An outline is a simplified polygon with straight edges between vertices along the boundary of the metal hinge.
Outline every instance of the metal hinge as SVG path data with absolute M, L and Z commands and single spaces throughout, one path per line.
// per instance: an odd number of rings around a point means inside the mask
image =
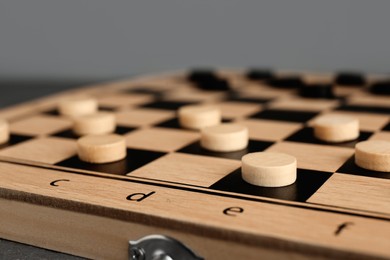
M 198 256 L 190 249 L 182 243 L 172 238 L 166 236 L 160 235 L 151 235 L 142 238 L 136 241 L 129 241 L 129 260 L 194 260 L 203 260 L 203 258 Z

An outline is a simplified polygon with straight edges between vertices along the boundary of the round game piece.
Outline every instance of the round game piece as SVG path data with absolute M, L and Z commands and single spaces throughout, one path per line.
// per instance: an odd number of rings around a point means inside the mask
M 324 84 L 318 83 L 316 84 L 307 84 L 302 86 L 299 93 L 302 97 L 313 98 L 331 99 L 334 98 L 333 89 L 331 84 Z
M 213 80 L 216 78 L 216 75 L 213 69 L 207 68 L 202 68 L 200 69 L 194 69 L 188 73 L 187 77 L 189 81 L 191 81 L 195 83 L 212 81 Z
M 119 135 L 111 134 L 106 135 L 91 135 L 82 137 L 77 141 L 78 149 L 78 155 L 81 160 L 90 163 L 97 163 L 95 164 L 108 163 L 118 161 L 124 159 L 126 156 L 126 143 L 125 138 Z
M 268 84 L 273 87 L 277 88 L 288 89 L 297 89 L 303 86 L 305 84 L 304 83 L 300 76 L 284 76 L 282 77 L 274 77 L 269 80 L 268 79 Z
M 225 91 L 230 89 L 230 87 L 228 81 L 224 79 L 219 77 L 212 69 L 196 69 L 194 70 L 188 74 L 187 79 L 193 83 L 200 89 L 204 90 L 217 91 Z
M 76 97 L 78 98 L 67 99 L 60 102 L 59 105 L 58 109 L 60 114 L 73 117 L 74 116 L 80 116 L 95 113 L 98 111 L 98 103 L 96 99 L 88 97 Z
M 254 153 L 250 153 L 242 157 L 242 178 L 247 182 L 251 184 L 263 187 L 280 187 L 290 185 L 296 181 L 297 173 L 297 162 L 296 158 L 290 155 L 282 153 L 270 152 L 258 152 Z
M 191 105 L 185 106 L 180 108 L 178 112 L 179 120 L 180 125 L 185 128 L 194 129 L 201 129 L 205 127 L 217 125 L 221 123 L 221 111 L 217 107 L 204 105 Z
M 315 137 L 321 140 L 326 142 L 335 143 L 349 141 L 357 139 L 359 136 L 359 119 L 345 115 L 325 115 L 320 117 L 314 121 L 314 133 Z
M 383 140 L 371 140 L 367 141 L 359 142 L 355 147 L 355 163 L 360 167 L 366 169 L 375 171 L 390 172 L 390 142 Z
M 370 92 L 374 94 L 383 95 L 390 95 L 390 80 L 383 80 L 372 84 L 370 87 Z
M 203 128 L 201 132 L 201 146 L 206 149 L 213 151 L 220 152 L 229 152 L 241 150 L 247 147 L 249 138 L 248 135 L 248 131 L 247 127 L 241 125 L 229 123 L 221 124 L 220 125 Z
M 114 115 L 110 113 L 106 112 L 97 112 L 99 113 L 90 114 L 73 118 L 74 124 L 73 129 L 74 133 L 80 136 L 92 134 L 106 134 L 114 132 L 116 128 L 116 119 Z
M 362 74 L 358 73 L 350 72 L 341 72 L 339 73 L 338 73 L 335 79 L 335 82 L 340 85 L 347 86 L 361 86 L 365 84 L 366 83 L 365 79 Z
M 271 70 L 263 69 L 251 69 L 246 72 L 246 77 L 251 80 L 260 80 L 258 81 L 264 80 L 268 80 L 272 78 L 273 76 L 273 74 Z
M 2 144 L 8 142 L 10 137 L 9 125 L 7 121 L 0 119 L 0 144 Z

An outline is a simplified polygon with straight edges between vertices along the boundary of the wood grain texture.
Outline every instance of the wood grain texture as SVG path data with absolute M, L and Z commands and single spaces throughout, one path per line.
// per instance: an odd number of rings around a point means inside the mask
M 129 182 L 93 178 L 51 170 L 37 169 L 5 163 L 0 163 L 0 177 L 5 181 L 0 184 L 0 194 L 6 197 L 62 209 L 84 213 L 91 215 L 113 218 L 122 221 L 116 223 L 131 223 L 136 222 L 142 225 L 150 225 L 175 230 L 181 230 L 184 226 L 187 233 L 202 235 L 209 237 L 233 239 L 240 244 L 246 241 L 251 245 L 258 245 L 262 243 L 290 248 L 294 251 L 305 245 L 319 249 L 323 247 L 330 248 L 329 252 L 349 250 L 365 255 L 384 257 L 389 256 L 388 243 L 390 228 L 383 220 L 378 220 L 285 206 L 265 203 L 254 202 L 225 197 L 212 197 L 201 193 L 168 189 Z M 104 239 L 119 236 L 115 247 L 119 245 L 125 245 L 126 241 L 120 234 L 127 233 L 126 229 L 118 230 L 115 226 L 99 225 L 89 222 L 78 222 L 72 219 L 59 218 L 70 226 L 76 225 L 75 229 L 80 231 L 73 234 L 89 237 L 91 235 Z M 64 229 L 61 224 L 46 221 L 54 216 L 47 215 L 39 223 L 46 224 L 46 228 L 42 231 L 46 233 L 52 229 Z M 243 213 L 233 217 L 224 215 L 222 211 L 233 206 L 238 206 L 244 209 Z M 125 199 L 130 195 L 139 192 L 147 194 L 154 192 L 151 196 L 142 201 L 130 201 Z M 354 226 L 345 230 L 341 235 L 335 236 L 334 232 L 343 222 L 353 222 Z M 2 207 L 0 211 L 2 215 L 13 215 L 14 219 L 10 225 L 14 227 L 18 220 L 13 211 L 9 211 Z M 57 244 L 61 239 L 68 248 L 71 239 L 65 236 L 70 232 L 64 232 L 63 237 L 56 238 Z M 49 185 L 52 181 L 59 179 L 66 179 L 70 181 L 60 183 L 55 187 Z M 113 251 L 111 247 L 101 247 L 97 252 Z M 96 251 L 81 247 L 79 251 Z M 7 231 L 16 234 L 20 228 Z M 371 236 L 372 230 L 376 230 L 375 236 Z M 11 192 L 17 189 L 24 192 Z M 84 245 L 91 246 L 95 249 L 95 244 Z M 34 225 L 26 225 L 32 229 Z M 30 231 L 30 236 L 35 236 Z
M 135 176 L 158 180 L 162 178 L 168 181 L 179 183 L 183 181 L 188 184 L 206 187 L 210 186 L 218 180 L 240 167 L 240 161 L 218 158 L 213 158 L 204 156 L 176 153 L 172 154 L 169 154 L 143 167 L 136 170 L 129 175 L 131 176 Z
M 117 123 L 119 125 L 132 127 L 143 126 L 149 126 L 156 123 L 161 122 L 174 117 L 175 113 L 171 111 L 166 111 L 155 109 L 147 109 L 140 108 L 132 110 L 122 110 L 116 113 Z
M 298 123 L 253 117 L 251 115 L 268 108 L 307 112 L 318 112 L 318 116 L 325 114 L 344 114 L 356 116 L 371 140 L 387 140 L 389 131 L 384 128 L 390 121 L 390 116 L 384 112 L 388 107 L 389 98 L 368 94 L 366 86 L 362 88 L 336 87 L 336 95 L 342 95 L 346 105 L 376 107 L 381 112 L 336 111 L 342 100 L 313 100 L 300 98 L 295 89 L 279 89 L 245 78 L 244 71 L 221 70 L 217 74 L 231 81 L 234 92 L 204 91 L 189 83 L 183 72 L 151 75 L 94 85 L 29 102 L 0 111 L 0 117 L 9 121 L 14 135 L 28 135 L 33 139 L 25 141 L 11 136 L 11 142 L 0 146 L 0 236 L 10 239 L 91 258 L 124 259 L 127 255 L 127 241 L 153 233 L 170 235 L 184 242 L 207 259 L 257 259 L 261 256 L 267 259 L 293 258 L 298 259 L 389 259 L 390 219 L 388 198 L 389 184 L 385 177 L 366 177 L 335 173 L 310 197 L 308 203 L 209 187 L 225 178 L 239 177 L 240 158 L 228 159 L 205 153 L 197 144 L 199 133 L 183 130 L 177 124 L 176 111 L 171 107 L 160 109 L 143 107 L 146 103 L 172 101 L 178 103 L 198 102 L 204 104 L 220 105 L 224 117 L 246 126 L 255 149 L 288 153 L 298 158 L 298 168 L 311 170 L 308 174 L 323 174 L 314 171 L 326 171 L 330 175 L 353 156 L 354 149 L 336 145 L 323 145 L 283 140 L 308 125 L 303 121 Z M 112 110 L 120 126 L 117 130 L 127 137 L 127 148 L 144 150 L 146 161 L 149 153 L 164 152 L 168 154 L 153 160 L 133 171 L 127 171 L 127 164 L 122 164 L 124 176 L 76 166 L 76 139 L 67 132 L 71 127 L 71 122 L 65 117 L 56 115 L 56 109 L 60 100 L 81 96 L 93 96 L 102 108 Z M 323 80 L 317 75 L 305 72 L 304 77 L 310 80 Z M 181 152 L 174 152 L 186 146 Z
M 275 141 L 279 141 L 287 137 L 299 129 L 302 128 L 302 124 L 298 123 L 277 121 L 273 120 L 255 119 L 243 119 L 235 121 L 237 123 L 245 126 L 248 128 L 249 134 L 250 139 L 256 140 Z
M 159 128 L 156 127 L 152 128 L 142 129 L 131 132 L 125 136 L 128 148 L 144 149 L 147 150 L 167 152 L 172 152 L 177 150 L 199 139 L 200 134 L 197 132 L 189 131 L 185 131 L 177 129 Z
M 77 150 L 76 143 L 74 140 L 52 137 L 44 137 L 40 138 L 34 139 L 0 150 L 0 155 L 19 159 L 32 161 L 51 164 L 54 164 L 70 157 L 77 154 Z
M 335 173 L 309 200 L 307 202 L 346 207 L 374 211 L 380 211 L 390 215 L 390 180 L 386 180 L 354 175 L 340 174 Z
M 65 118 L 61 118 L 47 115 L 37 115 L 17 121 L 11 123 L 10 130 L 12 133 L 32 136 L 39 135 L 45 135 L 61 131 L 68 128 L 72 126 L 71 120 Z
M 338 147 L 334 147 L 323 145 L 319 145 L 282 141 L 284 142 L 276 143 L 265 151 L 280 152 L 289 154 L 297 158 L 298 168 L 324 171 L 333 172 L 337 170 L 348 159 L 354 154 L 354 150 L 350 148 Z

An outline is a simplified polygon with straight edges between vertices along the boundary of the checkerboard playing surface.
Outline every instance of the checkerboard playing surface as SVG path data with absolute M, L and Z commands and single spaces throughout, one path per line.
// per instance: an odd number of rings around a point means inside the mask
M 386 80 L 381 76 L 342 73 L 322 75 L 304 73 L 226 70 L 205 71 L 183 72 L 136 78 L 86 88 L 0 111 L 0 117 L 9 121 L 11 136 L 9 142 L 0 146 L 0 173 L 8 165 L 35 168 L 38 176 L 40 171 L 53 170 L 53 181 L 76 178 L 86 178 L 93 183 L 107 183 L 105 190 L 116 189 L 108 185 L 109 181 L 129 184 L 146 185 L 147 190 L 157 187 L 172 191 L 198 193 L 210 198 L 210 203 L 220 198 L 234 198 L 236 204 L 242 201 L 282 206 L 307 211 L 330 212 L 346 222 L 352 217 L 373 219 L 381 222 L 385 230 L 389 230 L 390 208 L 390 173 L 370 171 L 358 167 L 354 162 L 354 144 L 366 140 L 390 140 L 390 83 L 385 94 L 378 94 L 375 85 Z M 103 164 L 89 164 L 78 159 L 76 143 L 78 137 L 72 131 L 72 121 L 56 112 L 59 99 L 85 93 L 96 98 L 101 109 L 115 114 L 117 123 L 116 133 L 125 137 L 127 144 L 127 157 L 120 161 Z M 184 129 L 180 126 L 176 112 L 180 107 L 192 104 L 211 104 L 220 108 L 224 122 L 233 122 L 247 126 L 249 133 L 249 146 L 243 150 L 232 152 L 212 152 L 201 147 L 199 131 Z M 297 158 L 298 166 L 297 181 L 289 186 L 277 188 L 256 187 L 243 181 L 241 177 L 241 157 L 248 152 L 270 151 L 287 153 Z M 360 120 L 360 135 L 358 139 L 350 142 L 331 144 L 320 141 L 313 136 L 313 121 L 323 114 L 341 114 L 352 115 Z M 306 84 L 314 88 L 327 84 L 332 86 L 332 95 L 315 94 L 301 91 Z M 339 250 L 372 256 L 390 256 L 389 252 L 376 254 L 368 249 L 362 252 L 348 244 L 342 244 Z M 63 200 L 72 199 L 58 194 L 51 190 L 44 194 L 39 190 L 42 184 L 35 184 L 37 189 L 29 191 L 32 197 L 42 195 Z M 10 190 L 16 193 L 25 191 L 23 187 L 29 183 L 22 181 L 20 186 L 0 186 L 4 198 L 13 197 L 4 195 Z M 313 244 L 334 249 L 335 245 L 324 243 L 318 237 Z M 287 241 L 292 238 L 286 235 Z

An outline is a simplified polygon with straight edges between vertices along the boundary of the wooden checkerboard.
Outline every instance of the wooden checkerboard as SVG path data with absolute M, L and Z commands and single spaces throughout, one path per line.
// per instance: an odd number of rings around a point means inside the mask
M 369 87 L 384 76 L 361 75 L 365 82 L 338 82 L 332 74 L 273 72 L 271 77 L 256 77 L 239 70 L 220 70 L 212 72 L 214 86 L 203 79 L 190 80 L 186 72 L 181 72 L 142 77 L 85 87 L 1 110 L 0 117 L 10 121 L 11 138 L 9 142 L 0 146 L 0 237 L 90 258 L 126 259 L 128 242 L 150 234 L 162 234 L 176 238 L 206 259 L 254 259 L 297 258 L 390 259 L 390 173 L 365 170 L 354 164 L 354 144 L 364 140 L 390 140 L 390 96 L 372 94 Z M 110 111 L 116 115 L 118 126 L 115 133 L 125 136 L 127 143 L 127 157 L 121 161 L 105 164 L 91 164 L 83 162 L 77 157 L 76 138 L 71 129 L 72 121 L 58 114 L 57 103 L 63 98 L 90 94 L 98 100 L 100 109 Z M 234 122 L 248 126 L 250 140 L 247 148 L 236 152 L 222 153 L 207 151 L 200 146 L 200 132 L 183 129 L 179 126 L 176 111 L 184 104 L 213 104 L 221 108 L 224 122 Z M 287 153 L 297 157 L 298 173 L 296 184 L 279 188 L 265 188 L 252 186 L 241 179 L 240 160 L 244 154 L 258 151 L 273 151 Z M 336 144 L 324 143 L 313 137 L 312 121 L 322 114 L 348 114 L 359 118 L 361 129 L 358 140 Z M 335 98 L 308 98 L 298 95 L 300 87 L 278 81 L 293 76 L 304 82 L 325 82 L 334 85 Z

